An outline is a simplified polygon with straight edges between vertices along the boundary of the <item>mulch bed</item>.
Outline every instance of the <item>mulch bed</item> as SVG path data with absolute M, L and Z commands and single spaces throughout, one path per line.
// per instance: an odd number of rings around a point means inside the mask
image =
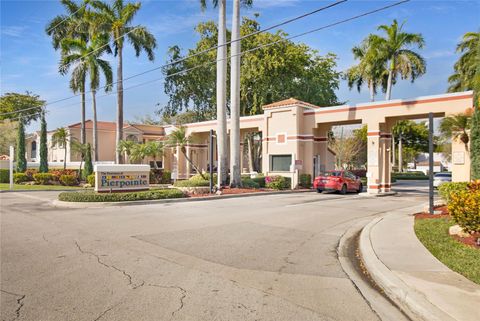
M 417 219 L 425 219 L 446 218 L 450 218 L 450 216 L 448 212 L 447 206 L 438 206 L 434 208 L 437 211 L 441 211 L 441 214 L 434 214 L 432 215 L 428 213 L 418 213 L 414 214 L 416 220 Z M 475 248 L 480 249 L 480 244 L 479 246 L 476 239 L 480 238 L 480 233 L 475 233 L 468 237 L 461 237 L 457 235 L 450 235 L 451 237 L 460 242 L 467 245 Z

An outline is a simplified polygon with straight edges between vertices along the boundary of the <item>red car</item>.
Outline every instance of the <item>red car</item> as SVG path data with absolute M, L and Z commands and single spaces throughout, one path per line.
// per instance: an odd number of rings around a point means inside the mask
M 326 190 L 332 190 L 340 192 L 341 194 L 345 194 L 350 191 L 359 193 L 362 192 L 363 188 L 360 178 L 348 171 L 339 170 L 337 171 L 330 171 L 326 172 L 323 176 L 319 176 L 315 178 L 313 186 L 320 193 Z

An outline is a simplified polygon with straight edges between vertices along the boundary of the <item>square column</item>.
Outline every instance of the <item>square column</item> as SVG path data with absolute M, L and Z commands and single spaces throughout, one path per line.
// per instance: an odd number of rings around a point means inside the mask
M 367 192 L 370 194 L 377 194 L 391 191 L 391 175 L 390 171 L 391 165 L 390 166 L 391 146 L 391 134 L 381 130 L 385 128 L 385 124 L 381 124 L 368 124 L 367 143 Z

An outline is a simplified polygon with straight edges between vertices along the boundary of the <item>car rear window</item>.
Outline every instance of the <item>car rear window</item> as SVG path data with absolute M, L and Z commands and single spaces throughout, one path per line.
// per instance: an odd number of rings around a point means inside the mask
M 325 175 L 327 177 L 331 176 L 336 177 L 340 177 L 342 176 L 342 172 L 338 171 L 334 171 L 330 172 L 326 172 Z
M 438 173 L 434 175 L 436 176 L 434 177 L 451 177 L 451 173 Z

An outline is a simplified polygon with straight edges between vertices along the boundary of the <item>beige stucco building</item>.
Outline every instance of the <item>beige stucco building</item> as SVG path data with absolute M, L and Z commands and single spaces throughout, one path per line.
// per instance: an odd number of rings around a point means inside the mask
M 435 117 L 443 117 L 453 114 L 462 113 L 473 106 L 473 92 L 462 92 L 400 100 L 381 101 L 361 104 L 326 107 L 321 107 L 297 100 L 292 98 L 264 106 L 264 113 L 260 115 L 241 117 L 240 126 L 242 137 L 251 132 L 261 132 L 262 142 L 262 172 L 268 175 L 276 174 L 291 177 L 294 188 L 298 183 L 299 175 L 305 173 L 314 176 L 324 171 L 334 169 L 335 155 L 328 147 L 327 134 L 333 126 L 356 124 L 368 125 L 367 173 L 369 193 L 380 193 L 390 191 L 391 151 L 391 129 L 397 121 L 404 119 L 423 119 L 428 117 L 428 113 L 432 112 Z M 187 148 L 187 153 L 202 171 L 208 169 L 208 145 L 209 131 L 216 129 L 218 123 L 214 120 L 202 122 L 186 124 L 187 134 L 192 137 L 192 142 Z M 124 125 L 124 138 L 144 142 L 150 140 L 163 140 L 175 126 Z M 454 181 L 465 181 L 470 179 L 470 161 L 469 152 L 461 142 L 452 141 L 452 169 Z M 99 122 L 99 162 L 113 161 L 115 149 L 115 123 Z M 162 162 L 158 164 L 174 173 L 177 178 L 187 178 L 192 174 L 192 170 L 178 148 L 170 148 L 164 154 Z M 49 161 L 62 161 L 64 149 L 60 148 L 49 150 Z M 29 138 L 29 159 L 34 160 L 34 145 L 38 146 L 38 137 Z M 80 135 L 80 124 L 75 124 L 67 127 L 72 136 L 78 139 Z M 69 151 L 67 146 L 67 162 L 78 161 L 78 156 Z M 92 123 L 87 121 L 87 140 L 91 143 Z M 248 156 L 242 158 L 242 171 L 247 171 Z

